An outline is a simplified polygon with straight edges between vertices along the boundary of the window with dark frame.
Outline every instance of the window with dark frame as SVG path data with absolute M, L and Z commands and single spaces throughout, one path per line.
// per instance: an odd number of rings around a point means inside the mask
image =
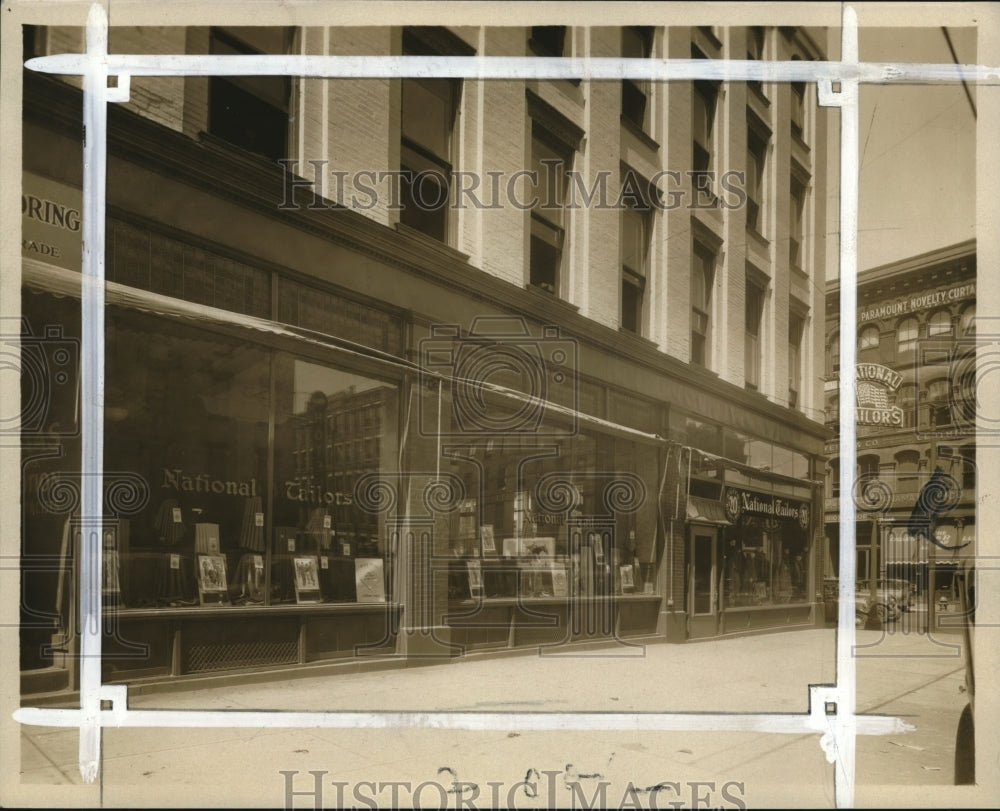
M 928 320 L 928 326 L 927 333 L 929 337 L 952 336 L 953 332 L 952 318 L 950 312 L 946 310 L 940 310 L 933 313 Z
M 718 84 L 708 81 L 695 81 L 692 88 L 692 119 L 693 165 L 694 175 L 692 180 L 695 190 L 714 197 L 713 189 L 714 153 L 714 128 L 718 95 Z M 692 57 L 697 58 L 701 55 L 693 50 Z
M 789 368 L 788 399 L 790 408 L 798 408 L 802 381 L 802 344 L 805 327 L 805 318 L 795 313 L 790 313 L 788 329 L 788 364 Z
M 764 59 L 765 37 L 765 28 L 760 26 L 752 26 L 747 29 L 747 60 L 753 60 L 760 61 Z M 763 97 L 763 86 L 761 81 L 757 80 L 748 80 L 747 85 Z
M 806 82 L 790 82 L 791 96 L 790 129 L 793 136 L 799 140 L 804 142 L 805 138 L 805 106 Z M 791 61 L 801 61 L 798 56 L 793 56 Z
M 898 355 L 901 356 L 905 353 L 909 353 L 915 350 L 918 338 L 919 326 L 917 319 L 910 317 L 902 320 L 899 324 L 897 330 L 897 345 Z
M 762 214 L 763 204 L 765 171 L 767 151 L 767 140 L 752 127 L 748 127 L 747 136 L 747 200 L 746 207 L 747 217 L 746 224 L 747 228 L 759 234 L 763 234 L 763 218 Z
M 790 213 L 789 236 L 789 265 L 793 268 L 801 270 L 805 267 L 804 246 L 804 215 L 806 200 L 806 188 L 802 181 L 796 178 L 793 173 L 790 183 L 790 204 L 789 209 Z
M 926 399 L 929 406 L 928 415 L 929 427 L 933 428 L 950 426 L 952 422 L 950 395 L 950 381 L 945 378 L 931 382 L 928 386 Z
M 745 340 L 744 367 L 745 387 L 755 391 L 759 390 L 761 382 L 761 340 L 763 311 L 765 298 L 765 290 L 758 284 L 747 278 L 745 285 Z
M 453 164 L 453 133 L 461 85 L 458 79 L 408 77 L 401 80 L 401 123 L 400 168 L 402 173 L 400 185 L 400 223 L 445 243 L 449 242 L 449 217 Z M 409 28 L 403 32 L 403 55 L 426 56 L 440 55 L 441 52 L 416 33 L 419 29 Z
M 641 335 L 644 330 L 644 303 L 648 272 L 650 235 L 652 210 L 647 201 L 641 198 L 633 200 L 622 208 L 620 241 L 621 249 L 621 326 L 624 330 Z
M 622 83 L 621 116 L 641 131 L 648 133 L 650 129 L 650 82 L 646 80 L 631 79 L 625 78 Z M 652 27 L 623 27 L 622 32 L 622 40 L 621 49 L 623 58 L 648 59 L 652 54 L 653 31 Z
M 877 325 L 870 325 L 863 328 L 859 333 L 858 346 L 859 353 L 871 350 L 873 351 L 878 349 L 880 345 L 880 331 Z
M 565 42 L 567 30 L 567 26 L 533 26 L 530 30 L 530 36 L 529 45 L 534 52 L 541 56 L 551 56 L 560 57 L 564 55 Z
M 711 298 L 714 279 L 716 256 L 714 251 L 702 243 L 697 241 L 693 244 L 691 271 L 691 363 L 705 367 L 710 366 L 711 322 Z
M 840 364 L 840 341 L 839 334 L 833 336 L 830 341 L 829 356 L 830 360 L 829 367 L 830 372 L 829 376 L 833 377 L 839 372 Z
M 529 278 L 530 284 L 552 294 L 559 294 L 566 233 L 566 214 L 565 210 L 567 171 L 571 167 L 572 155 L 569 148 L 535 122 L 532 131 L 532 169 L 537 179 L 535 187 L 535 204 L 531 212 Z
M 273 160 L 287 157 L 287 151 L 291 81 L 288 76 L 210 76 L 209 81 L 209 99 L 208 132 L 240 148 Z M 212 27 L 210 33 L 210 54 L 235 54 L 286 53 L 291 40 L 290 28 L 222 28 Z

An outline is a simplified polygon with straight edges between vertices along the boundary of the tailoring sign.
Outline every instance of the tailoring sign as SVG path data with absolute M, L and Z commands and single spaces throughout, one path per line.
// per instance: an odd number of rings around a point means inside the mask
M 903 425 L 903 413 L 901 407 L 889 404 L 889 394 L 899 388 L 902 378 L 899 373 L 882 365 L 873 363 L 858 363 L 855 370 L 856 384 L 856 425 L 898 427 Z

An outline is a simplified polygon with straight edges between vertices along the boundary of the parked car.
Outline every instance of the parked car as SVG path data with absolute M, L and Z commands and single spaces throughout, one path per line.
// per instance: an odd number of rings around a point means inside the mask
M 856 585 L 855 604 L 856 627 L 863 628 L 873 625 L 880 625 L 886 622 L 893 622 L 899 619 L 903 610 L 897 595 L 898 593 L 908 607 L 911 598 L 909 584 L 905 581 L 880 579 L 876 583 L 876 587 L 873 591 L 871 580 L 859 580 Z M 898 584 L 905 583 L 905 591 L 900 593 Z
M 900 579 L 889 578 L 878 580 L 880 592 L 884 591 L 893 596 L 897 604 L 903 612 L 912 610 L 914 604 L 916 588 L 915 585 L 906 580 Z

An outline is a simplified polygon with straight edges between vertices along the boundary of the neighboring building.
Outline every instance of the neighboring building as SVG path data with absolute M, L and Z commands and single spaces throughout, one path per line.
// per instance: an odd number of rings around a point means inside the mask
M 133 78 L 129 103 L 110 106 L 108 147 L 106 471 L 109 535 L 106 598 L 115 626 L 105 642 L 106 681 L 168 680 L 192 674 L 359 660 L 374 654 L 406 658 L 527 646 L 683 639 L 812 625 L 822 620 L 823 318 L 827 221 L 826 124 L 811 86 L 763 83 L 396 80 L 332 81 L 267 78 Z M 603 57 L 821 59 L 825 32 L 786 28 L 545 28 L 262 28 L 111 29 L 112 50 L 203 53 L 590 55 Z M 54 497 L 78 475 L 79 436 L 73 384 L 59 386 L 23 434 L 25 587 L 22 657 L 25 691 L 65 688 L 73 673 L 73 499 Z M 80 93 L 74 82 L 25 73 L 23 311 L 37 339 L 54 324 L 70 342 L 79 336 Z M 82 50 L 79 29 L 28 29 L 25 42 L 35 54 Z
M 976 244 L 969 241 L 861 272 L 857 283 L 857 464 L 855 493 L 841 493 L 838 440 L 828 442 L 829 469 L 826 497 L 827 577 L 836 577 L 839 558 L 839 498 L 854 497 L 857 505 L 856 541 L 858 579 L 897 578 L 911 581 L 923 602 L 937 590 L 948 590 L 958 547 L 974 543 L 976 507 L 975 372 Z M 836 432 L 840 418 L 838 386 L 840 340 L 839 279 L 827 283 L 827 424 Z M 941 513 L 912 519 L 922 489 L 930 483 L 924 502 Z M 937 584 L 929 580 L 936 565 Z

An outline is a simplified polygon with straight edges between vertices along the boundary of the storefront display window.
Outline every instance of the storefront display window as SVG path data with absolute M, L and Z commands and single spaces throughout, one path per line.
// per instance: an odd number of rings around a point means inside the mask
M 451 599 L 494 598 L 557 598 L 656 593 L 654 563 L 658 556 L 656 505 L 649 483 L 657 480 L 657 449 L 608 436 L 583 434 L 558 440 L 483 439 L 463 448 L 452 463 L 451 471 L 463 480 L 467 497 L 453 514 L 450 526 L 450 554 L 453 560 L 448 584 Z
M 140 476 L 145 481 L 149 499 L 143 508 L 120 520 L 116 551 L 122 574 L 120 608 L 264 602 L 266 597 L 265 538 L 269 484 L 267 475 L 269 364 L 267 352 L 257 346 L 188 326 L 109 309 L 106 332 L 105 476 L 119 471 Z
M 106 312 L 103 602 L 118 612 L 340 602 L 391 602 L 391 571 L 381 519 L 359 508 L 353 493 L 360 476 L 396 471 L 398 448 L 398 396 L 396 384 L 277 351 L 249 339 L 109 305 Z M 26 456 L 24 527 L 26 549 L 59 561 L 59 571 L 30 579 L 30 602 L 65 618 L 72 602 L 80 520 L 79 426 L 74 423 L 78 390 L 73 375 L 67 384 L 47 392 L 46 420 L 61 427 L 59 454 L 46 445 L 37 462 Z M 79 303 L 74 299 L 29 292 L 23 299 L 27 324 L 57 327 L 70 353 L 79 341 Z M 46 360 L 39 368 L 53 380 L 62 379 Z
M 809 502 L 727 486 L 723 495 L 724 508 L 731 525 L 725 528 L 723 560 L 724 606 L 772 605 L 805 601 L 808 597 L 809 534 L 811 527 Z
M 394 385 L 283 354 L 275 358 L 276 375 L 274 524 L 272 531 L 273 570 L 278 572 L 275 599 L 301 601 L 301 591 L 312 589 L 311 600 L 329 602 L 382 601 L 388 592 L 389 567 L 386 558 L 386 536 L 378 516 L 362 510 L 355 498 L 355 488 L 362 476 L 395 470 L 397 394 Z

